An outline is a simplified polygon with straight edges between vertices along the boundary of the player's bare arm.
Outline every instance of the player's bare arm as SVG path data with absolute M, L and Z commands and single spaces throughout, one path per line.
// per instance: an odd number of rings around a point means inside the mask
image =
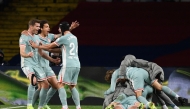
M 52 53 L 61 53 L 61 49 L 59 48 L 55 48 L 47 50 Z
M 26 46 L 24 45 L 20 45 L 20 55 L 25 58 L 28 58 L 33 56 L 33 52 L 32 52 L 27 53 L 29 54 L 25 53 L 25 50 Z
M 38 52 L 40 55 L 41 56 L 46 59 L 56 64 L 59 64 L 60 62 L 60 58 L 58 58 L 54 59 L 42 51 L 42 49 L 38 48 Z
M 40 45 L 36 45 L 36 43 L 32 41 L 29 41 L 29 43 L 30 43 L 32 47 L 45 50 L 53 49 L 53 48 L 57 47 L 56 43 L 54 42 L 49 44 L 43 45 L 38 46 Z

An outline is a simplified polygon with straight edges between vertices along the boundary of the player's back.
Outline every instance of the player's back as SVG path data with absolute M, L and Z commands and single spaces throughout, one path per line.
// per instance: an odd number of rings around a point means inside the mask
M 78 56 L 78 42 L 77 37 L 70 33 L 67 34 L 63 36 L 62 36 L 56 40 L 56 43 L 60 45 L 61 46 L 62 54 L 62 63 L 63 67 L 76 67 L 80 68 L 80 62 Z

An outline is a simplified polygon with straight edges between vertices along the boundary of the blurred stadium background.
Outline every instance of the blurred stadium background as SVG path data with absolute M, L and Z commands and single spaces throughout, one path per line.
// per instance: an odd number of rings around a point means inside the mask
M 80 22 L 80 26 L 76 29 L 72 31 L 78 38 L 79 44 L 79 57 L 82 66 L 78 82 L 78 88 L 80 92 L 82 105 L 101 105 L 103 101 L 103 93 L 110 85 L 104 81 L 104 77 L 106 70 L 119 67 L 121 60 L 121 58 L 127 54 L 132 54 L 139 58 L 154 62 L 163 67 L 165 74 L 165 80 L 164 85 L 168 85 L 172 89 L 181 96 L 190 99 L 190 64 L 189 60 L 190 48 L 190 19 L 190 0 L 86 0 L 88 1 L 80 0 L 0 0 L 0 55 L 1 64 L 0 69 L 0 105 L 24 105 L 26 102 L 26 89 L 28 81 L 20 68 L 19 39 L 22 30 L 27 29 L 29 20 L 33 18 L 48 20 L 51 28 L 51 33 L 58 33 L 58 26 L 60 22 L 65 21 L 71 22 L 76 20 Z M 50 104 L 59 105 L 60 103 L 57 93 L 50 102 Z M 52 66 L 53 70 L 58 74 L 60 66 Z M 68 95 L 68 103 L 73 105 L 72 99 Z M 154 102 L 159 105 L 155 97 Z

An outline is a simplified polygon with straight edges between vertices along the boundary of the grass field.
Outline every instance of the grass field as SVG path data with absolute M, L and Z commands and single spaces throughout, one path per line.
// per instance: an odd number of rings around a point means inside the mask
M 26 109 L 26 106 L 14 106 L 0 105 L 0 109 Z M 96 106 L 92 105 L 94 106 L 90 105 L 85 105 L 81 106 L 82 108 L 83 109 L 102 109 L 102 106 Z M 61 109 L 61 105 L 51 105 L 50 107 L 53 109 Z M 180 107 L 180 109 L 190 109 L 190 107 Z M 76 109 L 75 106 L 69 106 L 69 109 Z M 157 107 L 157 109 L 161 109 L 161 107 Z M 37 106 L 34 108 L 37 109 Z M 170 106 L 169 109 L 172 109 Z

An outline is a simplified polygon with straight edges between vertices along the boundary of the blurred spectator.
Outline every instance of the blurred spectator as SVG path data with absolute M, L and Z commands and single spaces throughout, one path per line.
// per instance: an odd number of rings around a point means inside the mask
M 0 11 L 3 11 L 3 8 L 7 6 L 8 6 L 8 4 L 13 0 L 0 0 Z
M 11 58 L 8 62 L 10 66 L 15 66 L 20 65 L 20 62 L 21 58 L 20 53 L 16 55 Z
M 55 59 L 58 58 L 60 58 L 61 61 L 59 65 L 57 65 L 54 63 L 50 62 L 50 66 L 61 66 L 62 62 L 62 57 L 60 53 L 50 53 L 50 56 Z
M 0 0 L 0 11 L 4 10 L 3 9 L 3 0 Z
M 5 64 L 4 59 L 4 55 L 3 51 L 0 50 L 0 66 L 3 66 Z

